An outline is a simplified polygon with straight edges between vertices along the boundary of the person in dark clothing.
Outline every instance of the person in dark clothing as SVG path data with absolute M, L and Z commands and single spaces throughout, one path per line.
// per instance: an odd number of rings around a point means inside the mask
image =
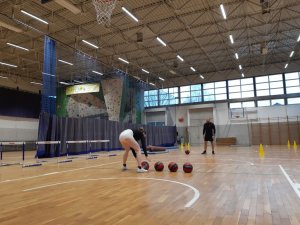
M 148 158 L 148 154 L 146 144 L 146 133 L 143 127 L 141 127 L 138 129 L 133 130 L 133 135 L 134 139 L 138 142 L 140 141 L 142 146 L 143 151 L 145 156 L 148 161 L 152 161 Z M 132 147 L 130 148 L 134 157 L 136 158 L 136 153 L 135 151 Z
M 212 154 L 215 154 L 214 149 L 214 140 L 216 131 L 214 123 L 211 122 L 209 118 L 204 125 L 203 128 L 204 143 L 204 152 L 203 150 L 202 154 L 206 154 L 207 146 L 207 142 L 210 141 L 212 146 Z

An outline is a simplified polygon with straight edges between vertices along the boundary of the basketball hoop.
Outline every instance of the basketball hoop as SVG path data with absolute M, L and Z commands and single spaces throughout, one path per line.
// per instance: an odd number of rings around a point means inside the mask
M 112 12 L 116 5 L 117 0 L 93 0 L 93 4 L 95 7 L 97 15 L 97 21 L 99 24 L 103 23 L 107 25 L 110 25 L 111 21 L 111 16 Z

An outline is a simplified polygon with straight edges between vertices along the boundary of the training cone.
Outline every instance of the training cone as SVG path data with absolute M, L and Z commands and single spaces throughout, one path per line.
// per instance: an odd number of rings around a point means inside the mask
M 297 144 L 295 139 L 294 141 L 294 145 L 293 143 L 294 149 L 295 150 L 297 150 Z
M 259 151 L 259 156 L 263 158 L 264 156 L 264 149 L 262 144 L 260 144 Z
M 180 149 L 183 153 L 184 150 L 183 143 L 181 143 L 180 145 Z
M 190 152 L 190 143 L 187 144 L 187 148 Z
M 288 140 L 287 146 L 290 151 L 290 141 Z

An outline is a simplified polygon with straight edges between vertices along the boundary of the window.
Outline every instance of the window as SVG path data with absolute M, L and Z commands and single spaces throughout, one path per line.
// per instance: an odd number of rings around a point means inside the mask
M 286 93 L 289 94 L 296 93 L 300 93 L 300 73 L 298 72 L 294 72 L 296 73 L 289 73 L 285 74 Z
M 180 95 L 180 100 L 182 104 L 187 103 L 201 102 L 202 101 L 201 88 L 201 84 L 197 84 L 197 85 L 184 86 L 180 87 L 180 91 L 181 97 Z
M 166 105 L 172 105 L 177 104 L 179 103 L 178 98 L 178 88 L 176 87 L 172 88 L 160 89 L 159 92 L 159 105 L 163 106 Z
M 246 79 L 242 79 L 232 80 L 228 81 L 229 99 L 245 98 L 249 98 L 254 97 L 254 93 L 253 78 L 244 78 Z
M 266 106 L 270 106 L 270 100 L 259 100 L 261 101 L 257 101 L 257 106 L 260 107 Z
M 273 99 L 272 98 L 271 103 L 272 106 L 285 105 L 284 100 L 285 99 Z
M 283 86 L 283 82 L 282 75 L 280 74 L 276 75 L 274 75 L 258 77 L 255 78 L 256 84 L 256 92 L 257 96 L 279 95 L 285 94 L 284 93 Z
M 240 102 L 230 103 L 230 108 L 246 108 L 255 107 L 255 102 L 253 101 L 249 101 L 245 102 Z
M 227 99 L 226 81 L 219 81 L 221 82 L 217 82 L 207 83 L 203 84 L 203 93 L 204 101 L 208 101 L 223 100 Z
M 158 90 L 152 90 L 148 91 L 145 91 L 144 94 L 144 105 L 145 107 L 149 107 L 158 106 Z
M 296 98 L 288 98 L 287 101 L 288 104 L 300 104 L 300 97 Z

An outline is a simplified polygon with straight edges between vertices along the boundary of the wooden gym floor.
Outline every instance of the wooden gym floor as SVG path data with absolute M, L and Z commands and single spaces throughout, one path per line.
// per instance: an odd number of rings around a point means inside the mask
M 5 166 L 0 167 L 0 225 L 30 224 L 47 225 L 70 224 L 87 225 L 91 224 L 156 225 L 202 225 L 212 225 L 257 224 L 300 225 L 300 150 L 288 150 L 286 146 L 280 146 L 264 147 L 265 153 L 264 158 L 259 156 L 259 147 L 217 147 L 215 156 L 211 155 L 210 145 L 207 156 L 201 155 L 202 147 L 192 147 L 191 154 L 187 156 L 179 150 L 174 150 L 167 154 L 150 155 L 152 160 L 149 174 L 136 174 L 136 164 L 131 154 L 129 158 L 129 171 L 121 171 L 121 165 L 122 152 L 116 152 L 118 156 L 110 157 L 102 152 L 98 159 L 87 160 L 83 157 L 75 159 L 70 163 L 56 163 L 56 159 L 51 159 L 39 167 L 23 168 L 19 165 Z M 182 170 L 183 163 L 189 161 L 195 166 L 192 174 L 185 174 Z M 177 162 L 179 166 L 178 172 L 170 173 L 167 168 L 167 164 L 171 161 Z M 156 161 L 162 161 L 165 166 L 164 172 L 155 172 L 153 166 Z M 19 153 L 13 152 L 14 156 L 4 152 L 4 159 L 20 158 Z

